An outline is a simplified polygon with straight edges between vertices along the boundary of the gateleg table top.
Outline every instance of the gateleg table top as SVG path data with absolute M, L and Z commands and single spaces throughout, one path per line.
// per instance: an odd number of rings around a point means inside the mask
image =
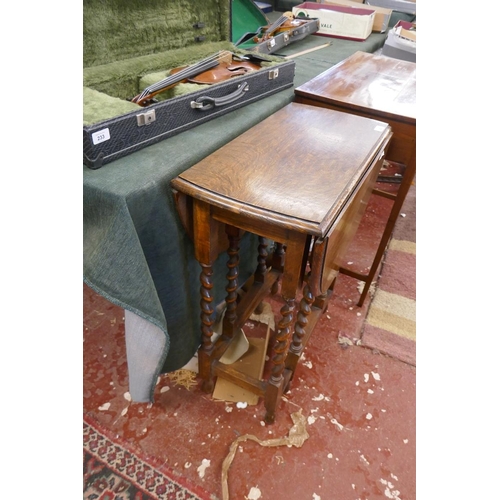
M 338 111 L 297 103 L 292 102 L 179 175 L 171 184 L 174 188 L 193 197 L 239 214 L 244 213 L 258 221 L 267 222 L 272 219 L 275 225 L 316 236 L 324 236 L 370 165 L 383 140 L 390 132 L 390 128 L 386 123 Z

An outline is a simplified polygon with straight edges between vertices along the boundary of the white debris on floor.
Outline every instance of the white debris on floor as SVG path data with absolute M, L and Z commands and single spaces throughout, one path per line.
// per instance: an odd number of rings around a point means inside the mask
M 344 346 L 352 346 L 354 345 L 353 341 L 349 338 L 345 336 L 343 336 L 339 334 L 338 339 L 338 343 Z
M 331 420 L 330 420 L 332 424 L 336 425 L 339 429 L 339 430 L 343 430 L 344 428 L 344 426 L 338 422 L 335 418 L 331 418 Z
M 387 498 L 394 500 L 402 500 L 399 496 L 401 491 L 394 489 L 393 490 L 394 486 L 391 482 L 384 479 L 380 479 L 381 483 L 386 486 L 384 493 Z
M 204 477 L 206 469 L 207 468 L 209 467 L 211 462 L 207 459 L 203 459 L 201 464 L 197 469 L 199 477 L 202 478 Z
M 256 500 L 260 499 L 262 495 L 260 489 L 256 487 L 252 487 L 250 490 L 248 497 L 244 497 L 248 500 Z
M 319 394 L 321 395 L 312 398 L 313 401 L 320 401 L 326 398 L 325 397 L 323 394 Z M 328 398 L 325 399 L 328 400 Z

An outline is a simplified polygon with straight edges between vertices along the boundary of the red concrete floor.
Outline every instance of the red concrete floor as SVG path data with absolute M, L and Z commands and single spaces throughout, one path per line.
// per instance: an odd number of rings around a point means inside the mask
M 287 436 L 292 425 L 291 414 L 300 411 L 307 420 L 308 438 L 301 447 L 264 447 L 253 441 L 241 443 L 229 470 L 228 486 L 231 499 L 259 498 L 281 500 L 359 500 L 376 499 L 415 500 L 416 494 L 416 367 L 362 346 L 339 344 L 339 336 L 359 339 L 370 302 L 369 295 L 361 308 L 356 306 L 359 296 L 358 281 L 340 274 L 328 310 L 320 319 L 298 366 L 289 391 L 278 406 L 275 424 L 264 426 L 264 407 L 261 399 L 257 405 L 239 409 L 235 403 L 215 401 L 197 386 L 190 389 L 175 384 L 166 374 L 159 377 L 153 404 L 131 403 L 128 399 L 128 381 L 125 348 L 123 311 L 84 286 L 84 340 L 83 407 L 85 413 L 117 436 L 217 498 L 222 499 L 221 466 L 232 442 L 240 435 L 251 434 L 262 440 Z M 347 256 L 346 265 L 357 272 L 366 272 L 392 203 L 384 198 L 372 196 L 360 228 Z M 211 461 L 203 475 L 198 469 L 204 460 Z

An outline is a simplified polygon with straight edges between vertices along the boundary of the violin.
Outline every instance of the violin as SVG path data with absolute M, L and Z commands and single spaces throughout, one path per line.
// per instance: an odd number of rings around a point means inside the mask
M 285 12 L 274 23 L 268 26 L 264 26 L 264 27 L 260 29 L 265 31 L 253 37 L 253 42 L 258 43 L 268 40 L 276 34 L 293 29 L 303 23 L 302 21 L 295 19 L 292 12 Z
M 184 67 L 172 69 L 170 72 L 170 76 L 146 88 L 139 94 L 130 100 L 144 107 L 155 102 L 153 98 L 158 94 L 173 87 L 178 84 L 188 82 L 202 84 L 213 84 L 221 82 L 237 76 L 243 75 L 251 71 L 260 70 L 260 66 L 247 60 L 244 56 L 237 56 L 229 51 L 221 51 L 216 54 L 208 57 L 192 65 Z

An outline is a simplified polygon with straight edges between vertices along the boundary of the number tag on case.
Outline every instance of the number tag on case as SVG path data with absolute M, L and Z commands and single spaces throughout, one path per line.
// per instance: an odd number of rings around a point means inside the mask
M 110 139 L 110 137 L 109 128 L 105 128 L 92 134 L 92 140 L 94 145 L 104 142 Z

